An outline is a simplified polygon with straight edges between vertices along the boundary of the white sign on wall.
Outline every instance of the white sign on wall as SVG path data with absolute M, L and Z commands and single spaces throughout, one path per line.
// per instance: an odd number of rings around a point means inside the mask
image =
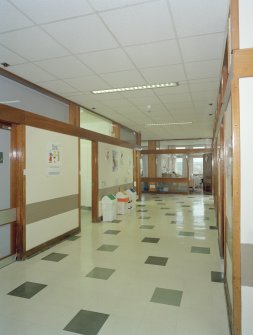
M 51 143 L 49 143 L 47 153 L 47 175 L 50 176 L 56 176 L 61 174 L 62 166 L 62 148 L 61 144 Z

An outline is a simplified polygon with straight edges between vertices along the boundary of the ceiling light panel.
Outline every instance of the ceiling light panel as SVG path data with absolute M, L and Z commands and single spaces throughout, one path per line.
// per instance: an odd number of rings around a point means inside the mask
M 92 93 L 95 94 L 103 94 L 110 93 L 121 92 L 132 91 L 149 89 L 160 88 L 169 87 L 173 87 L 178 85 L 178 83 L 164 83 L 162 84 L 151 84 L 143 85 L 128 87 L 116 88 L 100 90 L 93 90 Z

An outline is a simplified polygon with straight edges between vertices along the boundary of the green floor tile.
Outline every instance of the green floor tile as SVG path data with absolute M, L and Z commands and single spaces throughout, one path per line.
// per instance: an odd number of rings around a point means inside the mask
M 67 240 L 74 241 L 80 238 L 80 236 L 73 235 L 68 237 L 67 236 Z
M 92 271 L 87 274 L 86 277 L 90 277 L 91 278 L 107 280 L 115 271 L 114 269 L 103 268 L 99 267 L 95 267 Z
M 160 239 L 161 238 L 157 238 L 145 237 L 142 241 L 142 242 L 153 243 L 158 243 Z
M 105 230 L 104 234 L 109 234 L 116 235 L 121 232 L 118 230 L 110 230 L 110 229 L 106 231 Z
M 149 256 L 145 262 L 145 264 L 157 265 L 164 266 L 165 266 L 168 260 L 168 258 L 166 257 L 150 256 Z
M 67 254 L 57 253 L 52 253 L 42 258 L 42 260 L 52 261 L 54 262 L 58 262 L 67 256 L 68 256 Z
M 97 335 L 109 316 L 109 314 L 105 314 L 86 310 L 80 310 L 76 315 L 68 324 L 63 330 L 68 331 L 74 333 L 85 335 Z
M 43 284 L 31 282 L 26 282 L 24 283 L 12 291 L 7 294 L 9 295 L 29 299 L 31 298 L 47 286 Z
M 213 282 L 224 283 L 224 274 L 223 272 L 211 271 L 211 281 Z
M 142 225 L 141 224 L 140 229 L 153 229 L 154 227 L 154 225 Z
M 176 306 L 180 306 L 183 293 L 183 291 L 169 289 L 161 288 L 156 288 L 150 301 L 152 302 L 169 305 Z
M 210 248 L 204 247 L 199 247 L 193 246 L 191 249 L 191 253 L 199 253 L 206 254 L 210 254 Z
M 190 232 L 180 231 L 178 235 L 181 236 L 194 236 L 194 232 Z
M 116 245 L 112 245 L 104 244 L 100 246 L 97 250 L 101 251 L 105 251 L 112 252 L 118 248 L 118 246 Z

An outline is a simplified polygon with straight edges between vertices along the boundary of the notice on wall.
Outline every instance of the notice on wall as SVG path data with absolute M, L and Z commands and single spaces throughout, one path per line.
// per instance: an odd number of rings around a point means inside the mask
M 118 171 L 118 164 L 119 166 L 118 161 L 118 152 L 116 150 L 112 150 L 112 170 L 113 172 Z
M 0 152 L 0 164 L 3 164 L 3 152 Z
M 47 156 L 47 175 L 50 176 L 56 176 L 61 175 L 62 169 L 62 148 L 61 144 L 51 143 L 48 145 Z

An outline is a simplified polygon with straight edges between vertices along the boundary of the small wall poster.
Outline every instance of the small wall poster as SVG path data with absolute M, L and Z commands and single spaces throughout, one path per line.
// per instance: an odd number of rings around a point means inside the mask
M 3 164 L 3 152 L 0 152 L 0 164 Z
M 61 174 L 62 164 L 62 148 L 60 144 L 51 143 L 48 145 L 47 160 L 47 175 L 50 176 L 56 176 Z
M 112 171 L 114 172 L 118 170 L 118 152 L 114 150 L 112 150 Z

